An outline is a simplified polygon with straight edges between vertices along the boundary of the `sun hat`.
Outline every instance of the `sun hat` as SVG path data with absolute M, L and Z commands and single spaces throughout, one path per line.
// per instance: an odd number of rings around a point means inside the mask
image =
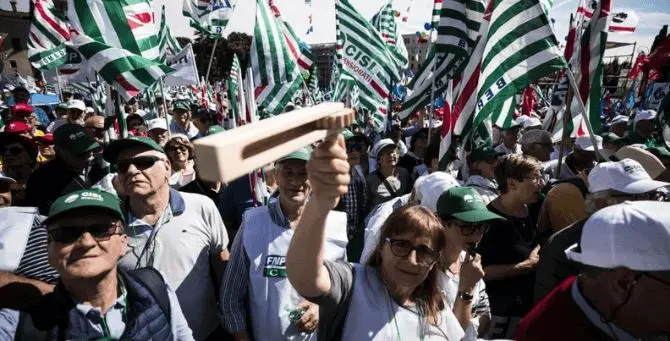
M 454 187 L 441 194 L 437 202 L 437 212 L 440 217 L 444 219 L 450 219 L 454 218 L 462 221 L 474 223 L 483 222 L 494 220 L 504 220 L 504 218 L 488 210 L 479 193 L 474 188 L 468 187 Z
M 428 208 L 434 212 L 437 211 L 437 204 L 438 200 L 442 194 L 451 188 L 458 186 L 460 186 L 459 182 L 450 174 L 443 172 L 437 171 L 417 179 L 417 182 L 421 181 L 418 186 L 418 190 L 415 190 L 415 198 L 419 200 L 422 206 Z
M 595 151 L 595 149 L 591 140 L 591 136 L 580 136 L 575 139 L 575 147 L 581 150 L 586 151 Z M 602 144 L 603 140 L 602 137 L 596 135 L 594 138 L 596 141 L 598 150 L 602 150 L 603 149 Z
M 627 159 L 631 159 L 637 161 L 646 171 L 650 177 L 655 178 L 659 176 L 664 170 L 665 172 L 665 167 L 659 158 L 654 155 L 650 152 L 640 147 L 631 145 L 620 148 L 614 155 L 620 160 Z
M 311 147 L 307 146 L 299 149 L 283 157 L 276 161 L 276 163 L 280 163 L 287 160 L 294 160 L 309 161 L 311 158 L 312 153 L 313 149 Z
M 607 207 L 596 212 L 585 222 L 579 243 L 573 245 L 565 251 L 567 258 L 575 262 L 599 268 L 609 269 L 623 267 L 636 271 L 670 271 L 670 207 L 670 203 L 653 201 L 629 201 L 620 204 Z
M 68 110 L 69 109 L 77 109 L 82 111 L 83 112 L 85 111 L 86 107 L 85 103 L 81 100 L 75 99 L 71 100 L 67 103 Z
M 105 149 L 103 153 L 103 158 L 111 164 L 116 164 L 119 154 L 124 150 L 131 148 L 140 146 L 148 149 L 157 151 L 166 154 L 163 148 L 150 138 L 141 136 L 129 136 L 125 138 L 112 141 Z
M 89 136 L 84 127 L 78 124 L 67 123 L 58 127 L 53 133 L 54 139 L 54 143 L 57 147 L 62 148 L 75 155 L 90 151 L 95 149 L 99 149 L 100 147 L 96 140 Z
M 595 166 L 588 175 L 589 191 L 593 193 L 606 190 L 613 190 L 624 193 L 631 194 L 639 194 L 648 192 L 666 186 L 670 186 L 670 183 L 653 180 L 644 168 L 637 161 L 630 159 L 624 159 L 617 162 L 603 162 Z
M 53 222 L 55 218 L 61 216 L 65 213 L 80 208 L 100 208 L 111 212 L 121 220 L 125 222 L 125 217 L 121 210 L 119 199 L 112 194 L 95 189 L 87 189 L 73 192 L 62 196 L 56 199 L 50 207 L 48 217 L 44 222 L 44 224 L 48 225 Z
M 649 109 L 651 110 L 642 110 L 637 113 L 634 118 L 634 122 L 636 123 L 643 120 L 652 120 L 656 118 L 657 112 L 654 110 Z
M 388 138 L 384 139 L 382 139 L 375 144 L 372 149 L 369 155 L 375 159 L 379 158 L 379 153 L 385 148 L 390 146 L 394 146 L 395 147 L 396 145 L 392 139 Z

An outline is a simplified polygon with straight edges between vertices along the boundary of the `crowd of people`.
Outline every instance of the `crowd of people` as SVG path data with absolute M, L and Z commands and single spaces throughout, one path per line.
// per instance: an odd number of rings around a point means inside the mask
M 194 140 L 230 129 L 225 108 L 203 108 L 176 94 L 159 94 L 157 112 L 143 111 L 141 101 L 129 101 L 124 108 L 129 137 L 109 139 L 118 122 L 98 115 L 80 97 L 64 93 L 64 101 L 40 120 L 26 89 L 18 87 L 11 94 L 11 105 L 0 112 L 4 125 L 0 141 L 0 340 L 476 340 L 480 339 L 549 340 L 668 340 L 670 333 L 670 179 L 670 152 L 658 134 L 655 110 L 640 110 L 608 119 L 605 134 L 555 140 L 542 126 L 540 110 L 517 118 L 509 128 L 493 130 L 493 143 L 451 152 L 447 159 L 440 159 L 440 133 L 419 113 L 405 122 L 392 118 L 385 132 L 375 131 L 370 117 L 329 135 L 322 141 L 301 148 L 264 167 L 260 191 L 255 174 L 225 184 L 200 178 Z

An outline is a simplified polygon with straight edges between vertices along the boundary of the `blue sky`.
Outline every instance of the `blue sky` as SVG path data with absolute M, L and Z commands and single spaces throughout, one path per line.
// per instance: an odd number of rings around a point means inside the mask
M 314 27 L 314 32 L 305 36 L 308 26 L 308 18 L 310 11 L 304 0 L 275 0 L 283 15 L 305 42 L 310 43 L 334 42 L 335 35 L 334 0 L 312 0 L 312 12 Z M 646 47 L 647 52 L 654 38 L 663 24 L 670 24 L 670 0 L 613 0 L 613 6 L 614 10 L 630 9 L 634 10 L 640 18 L 640 23 L 635 33 L 631 34 L 610 34 L 609 40 L 620 42 L 638 42 L 638 49 Z M 433 0 L 413 0 L 407 24 L 400 23 L 401 33 L 414 33 L 422 28 L 424 24 L 430 20 Z M 192 36 L 192 29 L 188 26 L 188 22 L 181 14 L 181 1 L 175 0 L 153 0 L 157 10 L 164 3 L 167 7 L 168 21 L 174 36 Z M 570 13 L 574 12 L 577 6 L 578 0 L 555 0 L 555 4 L 550 13 L 550 17 L 556 20 L 554 28 L 560 42 L 567 34 Z M 385 4 L 387 0 L 350 0 L 366 18 L 371 18 L 378 9 Z M 405 12 L 410 0 L 394 0 L 393 5 L 398 11 Z M 631 53 L 632 46 L 618 49 L 608 50 L 607 55 L 622 55 Z

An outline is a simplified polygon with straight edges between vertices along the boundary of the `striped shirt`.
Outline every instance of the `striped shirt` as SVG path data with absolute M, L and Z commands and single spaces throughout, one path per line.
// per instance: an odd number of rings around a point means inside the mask
M 20 262 L 14 274 L 31 279 L 43 281 L 51 284 L 55 284 L 59 276 L 56 270 L 48 264 L 48 254 L 47 249 L 48 239 L 46 227 L 42 223 L 43 217 L 36 214 L 34 218 L 33 224 L 30 232 L 25 250 Z

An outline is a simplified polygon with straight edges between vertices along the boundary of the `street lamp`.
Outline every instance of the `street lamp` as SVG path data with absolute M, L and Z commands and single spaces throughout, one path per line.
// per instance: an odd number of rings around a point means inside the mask
M 17 12 L 17 0 L 9 0 L 10 4 L 12 8 L 13 12 Z

